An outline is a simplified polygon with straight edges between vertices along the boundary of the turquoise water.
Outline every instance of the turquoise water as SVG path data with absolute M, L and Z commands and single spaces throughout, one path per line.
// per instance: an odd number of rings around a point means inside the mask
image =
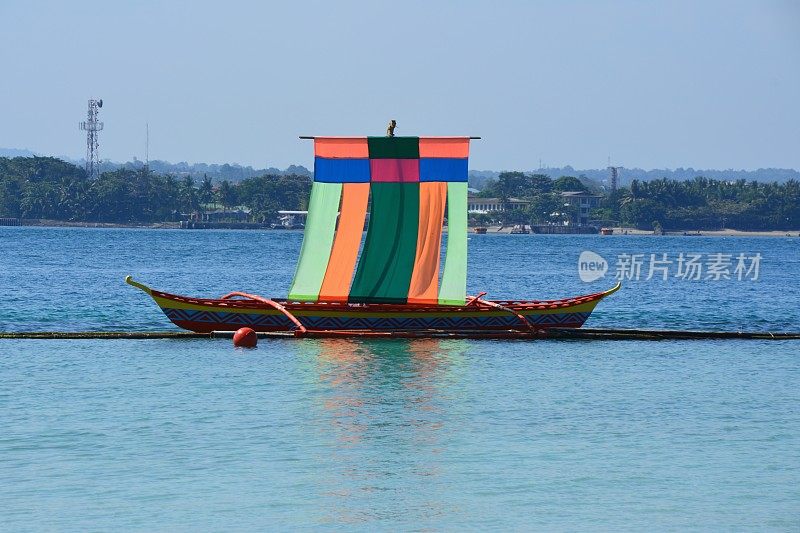
M 234 350 L 228 340 L 68 341 L 0 341 L 0 522 L 4 530 L 247 530 L 260 529 L 431 530 L 641 530 L 646 529 L 799 530 L 800 517 L 800 343 L 789 341 L 596 342 L 263 340 L 255 351 Z M 168 321 L 144 294 L 120 282 L 126 273 L 163 290 L 213 296 L 236 289 L 268 295 L 285 295 L 301 236 L 297 233 L 0 228 L 0 291 L 6 304 L 0 312 L 0 330 L 172 329 Z M 578 253 L 590 249 L 610 260 L 620 253 L 761 253 L 759 281 L 634 280 L 599 306 L 587 327 L 674 327 L 704 329 L 800 330 L 797 281 L 800 269 L 799 239 L 486 236 L 471 237 L 470 291 L 488 290 L 493 297 L 557 297 L 600 290 L 614 283 L 608 278 L 587 284 L 577 278 Z
M 592 236 L 472 235 L 470 241 L 468 292 L 488 291 L 488 298 L 558 298 L 605 290 L 613 286 L 614 265 L 620 254 L 658 255 L 674 261 L 666 282 L 657 275 L 647 282 L 645 268 L 639 281 L 626 279 L 622 291 L 601 303 L 586 325 L 593 327 L 632 327 L 775 331 L 800 330 L 800 238 L 761 238 Z M 144 294 L 123 283 L 125 274 L 156 288 L 180 294 L 214 297 L 236 290 L 284 298 L 292 278 L 302 238 L 301 232 L 216 231 L 0 227 L 0 290 L 6 297 L 0 309 L 0 330 L 155 330 L 176 329 Z M 679 253 L 762 255 L 758 280 L 688 280 L 675 277 Z M 583 250 L 592 250 L 607 259 L 610 270 L 606 277 L 587 284 L 578 277 L 578 257 Z

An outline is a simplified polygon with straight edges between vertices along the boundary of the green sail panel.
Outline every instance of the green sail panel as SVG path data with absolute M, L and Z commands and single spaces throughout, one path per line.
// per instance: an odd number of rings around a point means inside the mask
M 368 137 L 368 150 L 370 159 L 419 159 L 420 155 L 419 144 L 419 137 Z
M 312 188 L 308 213 L 300 256 L 291 288 L 287 299 L 294 301 L 318 301 L 320 290 L 326 271 L 333 243 L 342 189 L 342 183 L 332 183 L 314 182 Z
M 392 303 L 407 304 L 408 292 L 414 267 L 419 223 L 419 183 L 373 182 L 371 186 L 372 204 L 366 239 L 350 292 L 349 301 L 355 303 Z
M 464 305 L 466 300 L 467 256 L 467 182 L 448 182 L 447 207 L 448 230 L 445 262 L 439 294 L 439 305 Z

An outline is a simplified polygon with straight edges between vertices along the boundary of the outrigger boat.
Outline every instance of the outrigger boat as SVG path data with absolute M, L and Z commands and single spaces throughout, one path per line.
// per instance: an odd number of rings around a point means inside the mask
M 297 336 L 402 336 L 526 337 L 545 333 L 550 328 L 580 328 L 597 305 L 605 297 L 619 289 L 619 284 L 607 291 L 558 300 L 514 300 L 492 301 L 466 294 L 467 224 L 467 184 L 470 137 L 386 137 L 314 137 L 315 155 L 314 176 L 304 237 L 294 279 L 286 299 L 272 299 L 236 291 L 215 299 L 188 297 L 158 291 L 127 277 L 125 282 L 148 293 L 171 321 L 179 327 L 195 332 L 232 331 L 248 326 L 258 332 L 290 332 Z M 448 226 L 445 260 L 440 277 L 440 262 L 445 212 Z M 361 246 L 367 212 L 369 216 L 366 238 Z

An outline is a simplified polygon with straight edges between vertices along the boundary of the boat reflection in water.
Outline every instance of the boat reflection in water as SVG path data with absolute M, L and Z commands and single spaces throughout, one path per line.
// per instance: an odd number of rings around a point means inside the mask
M 389 340 L 319 339 L 304 342 L 299 346 L 316 379 L 313 404 L 315 412 L 308 415 L 321 435 L 314 437 L 317 442 L 326 443 L 319 452 L 316 484 L 320 489 L 315 499 L 324 501 L 319 522 L 326 524 L 369 524 L 386 520 L 396 524 L 405 522 L 422 524 L 429 520 L 438 520 L 454 511 L 441 498 L 450 491 L 443 486 L 450 477 L 443 471 L 449 451 L 448 426 L 464 401 L 459 384 L 465 371 L 463 360 L 469 341 L 435 339 Z

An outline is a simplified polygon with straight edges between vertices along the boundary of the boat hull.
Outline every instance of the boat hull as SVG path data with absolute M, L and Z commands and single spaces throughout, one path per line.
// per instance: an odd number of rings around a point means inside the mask
M 618 286 L 608 291 L 561 300 L 539 301 L 502 301 L 484 302 L 477 300 L 466 306 L 437 306 L 384 304 L 310 303 L 276 301 L 310 331 L 376 331 L 380 332 L 421 331 L 466 332 L 473 331 L 544 330 L 550 328 L 577 328 L 582 326 L 596 306 L 604 297 L 617 290 Z M 155 290 L 133 282 L 151 296 L 170 321 L 179 327 L 193 332 L 234 331 L 242 327 L 249 327 L 259 332 L 293 331 L 297 327 L 285 312 L 263 302 L 237 299 L 210 299 L 186 297 Z

